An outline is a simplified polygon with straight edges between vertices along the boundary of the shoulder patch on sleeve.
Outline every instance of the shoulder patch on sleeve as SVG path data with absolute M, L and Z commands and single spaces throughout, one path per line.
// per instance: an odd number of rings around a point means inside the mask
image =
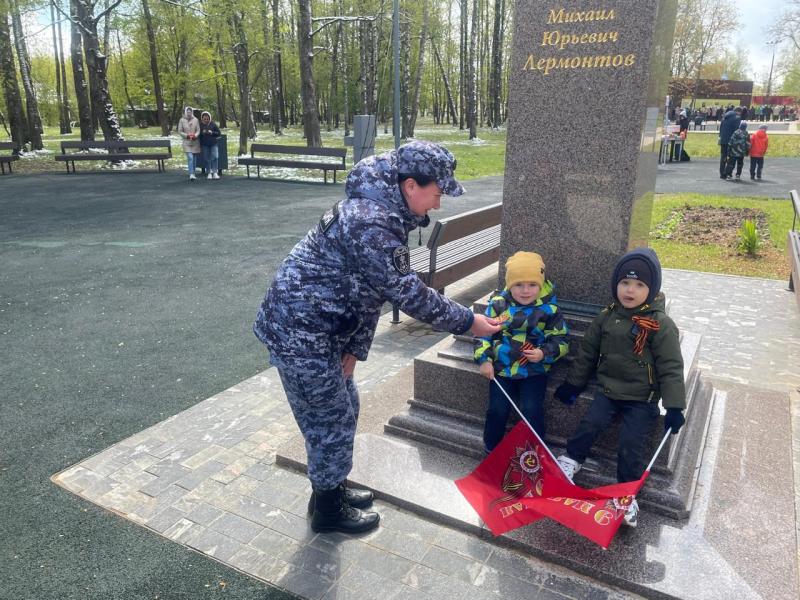
M 339 215 L 338 202 L 334 206 L 323 214 L 319 222 L 319 226 L 322 232 L 326 233 L 337 219 L 338 219 Z
M 396 246 L 392 253 L 392 263 L 397 271 L 404 275 L 408 274 L 410 271 L 410 254 L 408 246 Z

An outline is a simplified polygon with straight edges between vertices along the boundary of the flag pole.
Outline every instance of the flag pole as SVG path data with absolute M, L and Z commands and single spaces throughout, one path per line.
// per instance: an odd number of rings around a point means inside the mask
M 668 428 L 661 442 L 655 452 L 650 462 L 645 470 L 650 471 L 653 465 L 661 451 L 667 440 L 671 434 L 671 428 Z
M 530 423 L 517 406 L 515 402 L 511 398 L 503 387 L 498 381 L 496 377 L 492 379 L 492 380 L 502 392 L 519 416 L 522 422 L 523 420 L 530 430 L 548 454 L 559 467 L 566 478 L 566 474 L 560 464 L 547 445 L 535 430 Z

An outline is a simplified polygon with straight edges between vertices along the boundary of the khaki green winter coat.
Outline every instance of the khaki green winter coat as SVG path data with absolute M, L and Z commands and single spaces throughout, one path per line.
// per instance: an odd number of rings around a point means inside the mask
M 682 355 L 680 348 L 679 333 L 675 323 L 665 314 L 665 296 L 660 292 L 651 305 L 646 305 L 633 309 L 627 309 L 616 303 L 604 309 L 594 320 L 585 334 L 579 351 L 567 377 L 567 382 L 580 387 L 585 387 L 594 370 L 604 394 L 610 398 L 623 401 L 656 401 L 663 397 L 663 407 L 684 409 L 686 405 Z M 641 356 L 634 353 L 634 343 L 638 329 L 631 319 L 635 314 L 658 320 L 659 332 L 650 331 Z

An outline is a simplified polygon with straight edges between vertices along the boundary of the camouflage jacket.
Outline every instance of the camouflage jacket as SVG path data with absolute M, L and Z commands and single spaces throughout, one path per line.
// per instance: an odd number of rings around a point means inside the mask
M 404 312 L 441 330 L 462 334 L 470 329 L 474 318 L 471 311 L 427 287 L 409 267 L 408 233 L 420 226 L 427 226 L 430 218 L 416 216 L 409 210 L 398 187 L 395 151 L 362 160 L 349 174 L 345 189 L 347 197 L 324 214 L 317 225 L 295 246 L 279 268 L 259 310 L 254 327 L 255 335 L 283 360 L 300 364 L 307 359 L 327 361 L 346 352 L 366 361 L 383 304 L 387 302 L 397 303 Z
M 531 305 L 521 305 L 514 301 L 509 290 L 505 289 L 493 295 L 486 310 L 486 315 L 492 318 L 499 318 L 503 320 L 503 329 L 495 336 L 475 339 L 474 359 L 480 364 L 487 361 L 492 361 L 496 372 L 502 376 L 517 379 L 546 373 L 554 362 L 567 353 L 569 348 L 566 337 L 568 330 L 561 313 L 558 309 L 554 283 L 546 280 L 539 298 Z M 522 346 L 526 341 L 544 352 L 544 359 L 537 363 L 526 362 L 521 366 Z

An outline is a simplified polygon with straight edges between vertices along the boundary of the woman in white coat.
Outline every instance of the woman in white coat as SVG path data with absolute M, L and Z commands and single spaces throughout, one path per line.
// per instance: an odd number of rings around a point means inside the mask
M 184 115 L 180 120 L 178 126 L 178 132 L 182 139 L 182 149 L 186 153 L 189 176 L 189 181 L 195 181 L 195 155 L 201 153 L 201 147 L 199 139 L 200 129 L 200 124 L 198 119 L 194 116 L 193 109 L 187 106 L 184 111 Z

